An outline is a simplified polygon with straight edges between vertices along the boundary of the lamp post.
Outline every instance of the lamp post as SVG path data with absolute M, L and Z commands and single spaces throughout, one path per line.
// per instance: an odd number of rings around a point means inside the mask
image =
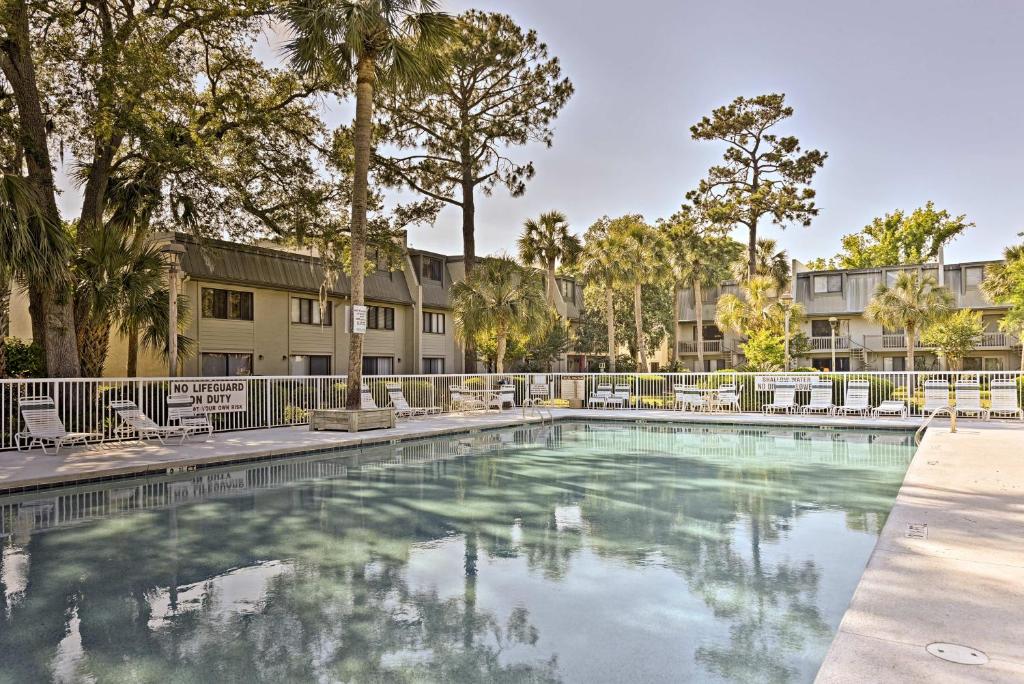
M 831 349 L 831 371 L 836 373 L 836 348 L 835 344 L 838 325 L 838 319 L 833 316 L 828 319 L 830 325 L 831 331 L 830 345 Z
M 168 275 L 168 290 L 169 294 L 168 307 L 168 377 L 176 377 L 178 364 L 178 342 L 177 329 L 178 309 L 177 305 L 178 287 L 178 275 L 181 255 L 186 251 L 184 246 L 174 241 L 173 237 L 160 251 L 167 257 Z
M 784 310 L 784 371 L 790 371 L 791 360 L 790 355 L 790 331 L 793 297 L 788 291 L 780 296 L 780 301 Z

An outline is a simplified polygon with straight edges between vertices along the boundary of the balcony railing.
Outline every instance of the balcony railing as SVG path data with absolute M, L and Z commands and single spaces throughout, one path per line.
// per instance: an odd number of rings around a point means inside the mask
M 721 353 L 724 349 L 723 344 L 723 340 L 703 340 L 703 349 L 704 353 Z M 698 350 L 698 341 L 679 341 L 679 354 L 697 354 Z
M 808 338 L 809 343 L 812 351 L 831 351 L 833 347 L 833 338 L 836 351 L 837 350 L 845 351 L 850 349 L 851 345 L 851 341 L 849 336 L 841 335 L 843 336 L 816 336 Z
M 866 348 L 872 351 L 899 350 L 906 350 L 906 336 L 903 334 L 883 334 L 881 335 L 865 335 L 864 338 Z M 920 349 L 926 348 L 919 338 L 915 342 L 915 348 Z
M 999 332 L 986 332 L 981 337 L 978 344 L 978 349 L 1007 348 L 1019 345 L 1020 341 L 1015 336 Z

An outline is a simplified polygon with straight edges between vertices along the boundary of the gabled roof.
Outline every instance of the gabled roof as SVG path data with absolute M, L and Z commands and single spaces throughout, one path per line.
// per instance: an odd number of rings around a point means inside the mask
M 319 258 L 289 252 L 213 239 L 199 241 L 190 235 L 178 234 L 175 239 L 185 247 L 182 263 L 184 271 L 193 279 L 215 282 L 311 293 L 318 293 L 324 278 L 324 271 Z M 412 304 L 412 299 L 405 278 L 400 272 L 385 273 L 376 272 L 367 274 L 365 281 L 366 300 L 406 304 Z M 333 279 L 328 288 L 328 295 L 348 297 L 351 291 L 350 279 L 343 272 Z

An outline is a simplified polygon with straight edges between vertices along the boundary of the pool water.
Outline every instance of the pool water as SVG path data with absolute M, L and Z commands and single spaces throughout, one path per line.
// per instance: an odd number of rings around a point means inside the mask
M 816 674 L 890 509 L 914 449 L 907 433 L 709 426 L 562 423 L 551 426 L 489 432 L 44 492 L 0 499 L 0 682 L 556 682 L 808 682 Z

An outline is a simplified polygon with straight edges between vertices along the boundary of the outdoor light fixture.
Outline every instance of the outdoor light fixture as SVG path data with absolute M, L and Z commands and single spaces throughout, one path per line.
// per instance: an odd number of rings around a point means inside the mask
M 828 319 L 831 330 L 830 346 L 831 348 L 831 371 L 835 373 L 836 367 L 836 353 L 835 342 L 838 325 L 838 320 L 834 315 Z
M 185 247 L 179 243 L 175 242 L 173 233 L 168 233 L 169 241 L 161 249 L 161 253 L 165 255 L 168 269 L 168 288 L 169 292 L 168 309 L 168 355 L 169 377 L 176 377 L 178 364 L 178 343 L 177 332 L 178 308 L 177 304 L 178 290 L 178 277 L 181 257 L 186 251 Z

